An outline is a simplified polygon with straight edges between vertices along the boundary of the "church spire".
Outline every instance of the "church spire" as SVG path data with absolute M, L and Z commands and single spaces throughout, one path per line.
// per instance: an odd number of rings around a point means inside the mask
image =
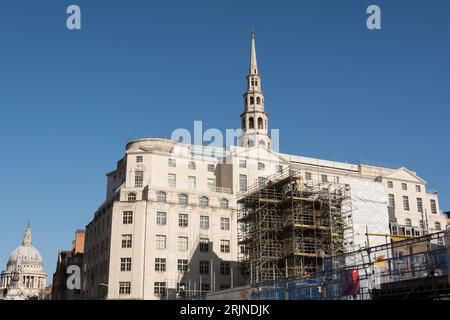
M 32 243 L 31 238 L 31 232 L 30 221 L 28 221 L 25 232 L 24 237 L 24 239 L 22 245 L 25 246 L 31 246 Z
M 255 36 L 254 32 L 252 32 L 251 37 L 251 53 L 249 71 L 249 75 L 256 75 L 258 74 L 258 70 L 256 53 L 255 40 Z

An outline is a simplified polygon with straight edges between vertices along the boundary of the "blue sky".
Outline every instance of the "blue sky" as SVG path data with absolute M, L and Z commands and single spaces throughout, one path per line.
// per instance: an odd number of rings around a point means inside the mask
M 450 155 L 448 126 L 450 97 L 450 25 L 448 0 L 420 1 L 309 0 L 305 1 L 207 0 L 198 1 L 92 0 L 45 0 L 39 1 L 5 0 L 0 3 L 0 142 L 3 151 L 0 160 L 0 268 L 4 268 L 9 254 L 21 242 L 26 220 L 31 218 L 34 244 L 42 252 L 49 278 L 54 270 L 58 249 L 69 249 L 76 229 L 86 225 L 105 196 L 105 175 L 123 154 L 127 138 L 138 135 L 170 134 L 174 128 L 192 128 L 194 120 L 203 120 L 205 128 L 238 128 L 248 64 L 251 26 L 255 28 L 258 59 L 271 127 L 280 129 L 281 152 L 341 161 L 367 160 L 411 168 L 427 181 L 430 188 L 439 190 L 442 209 L 450 209 Z M 370 31 L 365 27 L 366 7 L 377 3 L 382 9 L 382 31 Z M 67 5 L 79 4 L 82 11 L 82 31 L 68 31 L 65 26 Z

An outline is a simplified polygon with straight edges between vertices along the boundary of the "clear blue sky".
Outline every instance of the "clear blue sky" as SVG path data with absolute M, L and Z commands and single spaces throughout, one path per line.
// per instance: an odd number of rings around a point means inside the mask
M 0 6 L 0 140 L 2 151 L 0 162 L 0 269 L 4 268 L 9 254 L 21 241 L 27 219 L 31 218 L 34 244 L 42 252 L 49 278 L 54 270 L 58 249 L 69 249 L 76 229 L 86 225 L 105 196 L 105 173 L 113 169 L 117 160 L 123 155 L 125 143 L 130 136 L 160 132 L 168 135 L 174 128 L 192 128 L 193 120 L 203 120 L 205 128 L 238 128 L 248 63 L 251 25 L 255 26 L 258 58 L 272 128 L 280 128 L 282 152 L 342 161 L 368 160 L 411 168 L 428 181 L 429 187 L 439 190 L 442 209 L 450 209 L 450 150 L 449 146 L 450 64 L 450 4 L 449 0 L 417 1 L 314 0 L 298 1 L 224 0 L 220 1 L 74 0 L 44 0 L 40 1 L 2 0 Z M 66 7 L 74 3 L 80 5 L 82 12 L 82 31 L 68 31 L 65 26 Z M 365 27 L 366 9 L 369 4 L 379 4 L 382 10 L 382 31 L 370 31 Z

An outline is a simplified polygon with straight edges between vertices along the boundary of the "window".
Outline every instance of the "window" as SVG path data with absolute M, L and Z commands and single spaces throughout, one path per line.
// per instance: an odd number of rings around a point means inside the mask
M 422 198 L 417 198 L 417 206 L 418 212 L 423 213 L 423 203 Z
M 305 179 L 308 180 L 312 180 L 312 174 L 309 172 L 305 172 Z
M 207 187 L 208 191 L 215 192 L 216 190 L 216 184 L 215 179 L 208 178 L 207 183 Z
M 441 230 L 441 226 L 440 222 L 435 222 L 435 230 Z
M 168 183 L 169 187 L 174 187 L 175 189 L 176 185 L 176 174 L 168 174 Z
M 422 220 L 420 220 L 419 223 L 420 228 L 423 229 L 425 228 L 424 221 Z
M 405 211 L 409 211 L 409 200 L 408 196 L 403 196 L 403 207 Z
M 166 249 L 166 236 L 164 235 L 156 235 L 156 248 L 161 250 Z
M 199 201 L 200 207 L 205 208 L 209 206 L 209 199 L 207 197 L 203 196 L 200 199 L 200 203 Z
M 200 274 L 209 274 L 209 261 L 205 261 L 201 260 L 200 262 L 199 260 L 199 270 Z
M 229 218 L 221 217 L 220 222 L 221 230 L 226 230 L 224 231 L 230 230 L 230 222 Z
M 206 283 L 202 283 L 201 288 L 201 292 L 204 293 L 205 293 L 210 291 L 210 284 Z
M 228 240 L 221 240 L 220 251 L 223 253 L 229 253 L 230 251 L 230 241 Z
M 240 174 L 239 177 L 240 191 L 247 191 L 247 175 Z
M 437 211 L 436 200 L 432 199 L 430 200 L 431 210 L 432 214 L 437 214 Z
M 281 165 L 277 165 L 276 168 L 276 172 L 278 173 L 282 173 L 283 171 L 283 166 Z
M 264 163 L 258 162 L 258 170 L 265 170 L 265 164 Z
M 160 202 L 166 202 L 166 193 L 161 191 L 162 192 L 158 192 L 157 197 L 157 201 Z
M 165 296 L 166 294 L 166 282 L 154 282 L 154 294 L 160 296 Z
M 328 181 L 328 176 L 326 175 L 321 175 L 321 179 L 322 183 L 327 183 Z
M 124 211 L 123 214 L 123 224 L 132 224 L 133 222 L 133 212 L 131 211 Z
M 178 197 L 179 201 L 179 204 L 182 205 L 188 205 L 188 196 L 184 194 L 180 194 Z
M 164 258 L 155 258 L 155 271 L 161 272 L 165 272 L 166 270 L 166 259 Z
M 256 102 L 258 105 L 262 102 L 261 101 L 260 97 L 258 97 L 256 98 Z M 262 125 L 262 120 L 260 117 L 259 120 L 261 120 L 260 122 Z M 262 129 L 261 127 L 260 129 Z
M 407 227 L 411 227 L 412 225 L 411 219 L 407 219 L 405 220 L 405 224 Z
M 340 181 L 340 177 L 336 176 L 335 179 L 336 183 L 338 183 L 339 185 Z
M 188 260 L 186 259 L 178 259 L 177 263 L 177 267 L 179 272 L 187 272 L 188 270 Z
M 136 171 L 135 174 L 135 187 L 142 187 L 143 185 L 143 171 Z
M 265 178 L 263 177 L 258 177 L 258 187 L 259 189 L 263 189 L 265 186 Z
M 188 227 L 188 214 L 186 214 L 180 213 L 179 216 L 179 227 Z
M 136 162 L 139 163 L 143 162 L 143 156 L 136 156 Z
M 220 273 L 223 275 L 229 275 L 230 273 L 230 263 L 225 262 L 221 262 L 220 267 Z
M 131 258 L 121 258 L 120 261 L 121 259 L 120 270 L 123 271 L 131 271 Z
M 194 176 L 188 176 L 188 189 L 192 191 L 195 191 L 196 189 L 196 177 Z
M 132 235 L 130 234 L 123 234 L 122 237 L 122 248 L 132 248 Z
M 220 200 L 220 208 L 223 209 L 228 209 L 229 207 L 229 202 L 228 200 L 223 198 L 223 199 Z
M 393 188 L 393 182 L 391 181 L 387 181 L 388 188 Z
M 167 214 L 166 212 L 162 212 L 158 211 L 156 217 L 156 221 L 157 225 L 166 225 L 167 223 Z
M 407 190 L 407 184 L 405 183 L 400 184 L 402 185 L 402 190 Z
M 200 238 L 199 242 L 199 246 L 200 252 L 209 252 L 209 243 L 210 243 L 208 238 Z
M 215 170 L 215 165 L 213 164 L 208 164 L 207 168 L 209 172 L 214 172 Z
M 246 160 L 239 160 L 239 167 L 241 168 L 245 168 L 247 167 L 247 163 Z
M 200 216 L 200 229 L 206 230 L 209 229 L 209 216 Z
M 188 249 L 188 237 L 178 237 L 178 247 L 180 251 L 187 251 Z
M 136 194 L 134 193 L 129 193 L 127 197 L 127 201 L 130 202 L 135 202 L 136 200 Z
M 394 209 L 395 207 L 395 198 L 393 194 L 389 194 L 389 206 L 393 207 Z
M 172 159 L 170 158 L 169 157 L 168 162 L 169 167 L 176 167 L 176 159 Z
M 131 283 L 129 282 L 119 282 L 119 293 L 120 295 L 124 295 L 131 294 Z
M 421 192 L 421 186 L 420 185 L 417 185 L 415 186 L 416 192 Z
M 188 164 L 188 169 L 193 170 L 197 169 L 196 168 L 196 163 L 194 161 L 190 161 Z

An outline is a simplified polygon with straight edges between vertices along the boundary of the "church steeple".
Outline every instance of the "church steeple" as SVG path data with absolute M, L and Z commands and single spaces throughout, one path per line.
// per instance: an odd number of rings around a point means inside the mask
M 243 147 L 252 147 L 256 145 L 261 145 L 271 149 L 271 139 L 268 133 L 268 115 L 265 111 L 264 104 L 264 100 L 265 96 L 261 87 L 261 77 L 259 73 L 256 54 L 255 37 L 254 33 L 252 31 L 251 38 L 251 49 L 249 71 L 247 77 L 247 89 L 244 95 L 244 112 L 241 116 L 243 135 L 240 141 L 240 145 Z
M 32 244 L 31 237 L 31 233 L 30 222 L 28 221 L 24 236 L 24 239 L 22 245 L 25 246 L 31 246 Z

